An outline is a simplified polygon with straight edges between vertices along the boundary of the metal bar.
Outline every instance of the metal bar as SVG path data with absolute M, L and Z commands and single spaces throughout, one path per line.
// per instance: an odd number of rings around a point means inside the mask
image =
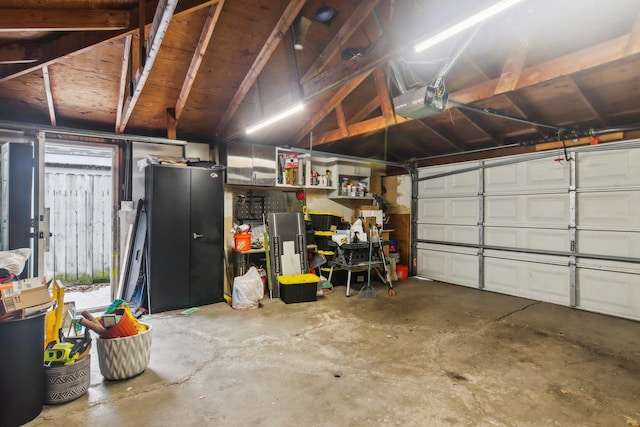
M 478 229 L 478 239 L 479 244 L 478 251 L 479 281 L 478 289 L 484 289 L 485 285 L 484 268 L 484 212 L 484 162 L 481 162 L 481 168 L 479 169 L 478 184 L 478 202 L 479 206 Z
M 575 255 L 576 251 L 576 240 L 577 236 L 576 229 L 576 152 L 570 154 L 569 199 L 569 229 L 570 249 L 571 255 L 569 261 L 569 298 L 570 300 L 569 305 L 576 308 L 577 302 L 576 275 L 576 259 Z

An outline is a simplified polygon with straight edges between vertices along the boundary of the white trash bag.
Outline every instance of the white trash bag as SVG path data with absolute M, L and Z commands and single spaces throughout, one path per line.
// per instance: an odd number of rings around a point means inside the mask
M 31 250 L 28 248 L 23 248 L 6 251 L 0 251 L 0 268 L 3 268 L 15 275 L 19 275 L 23 271 L 25 264 L 27 260 L 31 254 Z
M 259 306 L 259 302 L 264 296 L 264 285 L 261 276 L 256 267 L 252 266 L 243 276 L 239 276 L 234 278 L 232 294 L 232 308 L 241 310 L 254 309 Z

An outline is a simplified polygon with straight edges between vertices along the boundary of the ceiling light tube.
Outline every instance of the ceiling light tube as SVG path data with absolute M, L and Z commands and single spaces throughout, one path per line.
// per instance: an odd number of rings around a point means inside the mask
M 523 0 L 501 0 L 476 14 L 434 35 L 421 42 L 417 43 L 414 47 L 416 52 L 420 52 L 437 44 L 455 35 L 480 23 L 509 8 L 522 1 Z
M 277 114 L 246 128 L 246 133 L 250 134 L 258 130 L 277 122 L 298 112 L 304 109 L 304 103 L 299 103 Z

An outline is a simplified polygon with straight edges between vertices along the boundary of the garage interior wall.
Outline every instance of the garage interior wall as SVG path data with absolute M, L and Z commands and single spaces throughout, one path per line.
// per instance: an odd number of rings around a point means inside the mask
M 419 169 L 416 219 L 417 275 L 463 286 L 483 289 L 640 321 L 640 171 L 636 166 L 640 160 L 640 141 L 587 147 L 566 152 L 562 150 L 497 159 L 423 168 Z

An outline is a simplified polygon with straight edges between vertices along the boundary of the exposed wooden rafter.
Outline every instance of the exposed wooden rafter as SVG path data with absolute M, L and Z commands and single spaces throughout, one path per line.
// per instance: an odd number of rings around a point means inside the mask
M 349 124 L 357 123 L 363 120 L 376 110 L 380 105 L 380 100 L 378 96 L 376 96 L 367 103 L 360 108 L 348 121 Z
M 468 148 L 463 144 L 457 141 L 456 142 L 456 138 L 444 129 L 434 125 L 430 125 L 421 120 L 414 120 L 417 122 L 423 127 L 434 134 L 448 145 L 460 152 L 467 151 Z
M 48 67 L 44 66 L 42 69 L 43 79 L 48 108 L 50 120 L 52 126 L 57 126 L 55 110 L 51 88 L 50 76 Z
M 365 20 L 369 16 L 380 0 L 363 0 L 357 7 L 337 33 L 335 37 L 329 42 L 323 51 L 310 66 L 300 80 L 305 82 L 318 73 L 323 71 L 328 64 L 344 47 L 350 38 L 360 27 Z
M 175 110 L 175 118 L 177 122 L 180 119 L 200 66 L 224 4 L 224 0 L 220 0 L 218 3 L 211 6 L 202 30 L 198 43 L 196 47 L 179 96 L 176 103 Z
M 346 122 L 344 111 L 342 104 L 342 102 L 341 102 L 336 105 L 335 109 L 336 115 L 336 119 L 338 124 L 338 128 L 341 132 L 343 136 L 343 137 L 347 137 L 348 135 L 347 123 Z
M 71 32 L 52 39 L 41 47 L 37 60 L 28 64 L 22 63 L 4 67 L 0 73 L 0 82 L 4 81 L 38 70 L 44 65 L 48 65 L 67 56 L 81 53 L 98 44 L 115 40 L 137 31 L 138 13 L 136 8 L 131 15 L 129 27 L 125 29 L 105 32 Z M 209 6 L 220 0 L 180 0 L 174 12 L 174 16 L 195 11 L 201 8 Z M 151 24 L 154 14 L 155 2 L 147 2 L 147 9 L 145 13 L 147 25 Z
M 27 64 L 35 62 L 41 57 L 40 49 L 34 46 L 29 46 L 14 44 L 10 44 L 6 45 L 0 46 L 0 64 Z
M 595 104 L 584 92 L 578 85 L 574 79 L 574 78 L 570 76 L 565 77 L 569 84 L 579 97 L 582 103 L 590 112 L 598 122 L 601 126 L 606 127 L 607 123 L 604 119 L 599 111 L 595 108 Z
M 385 79 L 384 72 L 380 66 L 373 71 L 373 75 L 380 104 L 383 116 L 387 124 L 390 125 L 394 123 L 394 113 L 391 100 L 389 94 Z
M 129 25 L 129 15 L 128 11 L 114 10 L 86 9 L 8 9 L 0 8 L 0 32 L 37 31 L 102 31 L 126 29 Z
M 461 108 L 457 110 L 474 128 L 488 137 L 492 141 L 494 145 L 502 145 L 502 141 L 498 135 L 488 130 L 482 126 L 475 120 L 470 116 L 468 112 Z
M 521 46 L 509 55 L 506 60 L 501 74 L 498 80 L 498 84 L 494 93 L 497 94 L 513 91 L 516 86 L 522 72 L 528 53 L 528 49 L 522 46 Z
M 338 89 L 335 92 L 327 102 L 323 103 L 322 107 L 309 119 L 293 139 L 294 143 L 300 143 L 313 129 L 320 122 L 357 87 L 369 76 L 370 72 L 368 73 L 364 73 L 347 82 Z
M 261 49 L 249 71 L 245 76 L 243 80 L 219 122 L 216 129 L 217 134 L 222 134 L 230 122 L 233 116 L 262 71 L 265 66 L 282 39 L 284 33 L 287 31 L 302 8 L 306 0 L 291 0 L 287 7 Z
M 349 136 L 354 136 L 377 132 L 383 130 L 387 126 L 385 118 L 382 115 L 371 119 L 348 125 L 347 130 Z M 342 139 L 340 130 L 333 130 L 320 135 L 314 138 L 313 145 L 317 146 L 337 141 Z M 396 115 L 394 121 L 399 124 L 409 120 Z
M 131 51 L 132 35 L 128 35 L 124 40 L 119 86 L 119 94 L 116 109 L 116 130 L 118 125 L 122 120 L 122 115 L 128 80 L 127 78 L 131 57 Z
M 125 101 L 120 121 L 116 125 L 116 132 L 123 133 L 129 120 L 150 73 L 172 17 L 178 0 L 164 0 L 159 3 L 156 11 L 147 43 L 147 53 L 143 68 L 139 72 L 135 79 L 133 92 Z

